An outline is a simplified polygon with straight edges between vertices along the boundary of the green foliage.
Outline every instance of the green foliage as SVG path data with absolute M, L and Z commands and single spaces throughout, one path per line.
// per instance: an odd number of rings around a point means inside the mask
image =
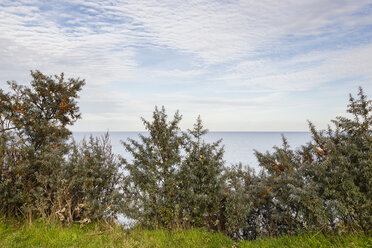
M 128 247 L 177 246 L 218 247 L 221 243 L 231 246 L 232 241 L 221 235 L 204 232 L 197 229 L 183 231 L 178 228 L 202 228 L 221 232 L 236 240 L 261 238 L 272 236 L 300 234 L 305 231 L 318 232 L 312 236 L 301 235 L 293 239 L 287 236 L 268 242 L 260 240 L 252 243 L 239 243 L 243 247 L 268 246 L 273 247 L 281 245 L 293 247 L 304 242 L 310 247 L 327 246 L 333 242 L 343 244 L 347 239 L 322 236 L 321 232 L 371 234 L 372 218 L 372 103 L 360 88 L 358 100 L 350 96 L 348 110 L 349 117 L 337 117 L 325 131 L 318 131 L 313 124 L 309 123 L 312 141 L 298 149 L 292 149 L 284 137 L 282 147 L 275 146 L 273 152 L 255 153 L 262 170 L 256 174 L 250 167 L 244 168 L 241 163 L 226 169 L 223 158 L 224 150 L 220 140 L 213 143 L 206 143 L 203 139 L 208 130 L 203 127 L 200 116 L 192 129 L 182 133 L 179 127 L 181 117 L 177 111 L 170 122 L 164 108 L 155 108 L 152 121 L 142 120 L 148 135 L 140 135 L 140 142 L 132 139 L 122 143 L 133 159 L 129 161 L 123 158 L 118 159 L 112 152 L 108 134 L 101 138 L 85 140 L 79 144 L 69 141 L 71 134 L 68 127 L 81 117 L 77 103 L 78 94 L 84 84 L 84 79 L 65 79 L 63 73 L 59 76 L 46 76 L 37 71 L 30 73 L 33 79 L 29 88 L 9 81 L 10 93 L 0 90 L 0 214 L 10 219 L 15 218 L 27 219 L 31 223 L 33 218 L 44 220 L 58 219 L 73 226 L 70 230 L 41 224 L 35 229 L 23 226 L 23 235 L 1 224 L 0 245 L 6 234 L 10 236 L 4 245 L 17 243 L 29 246 L 50 246 L 45 240 L 36 238 L 42 231 L 54 230 L 49 238 L 66 245 L 84 245 L 89 238 L 80 239 L 77 235 L 93 231 L 89 229 L 78 229 L 73 223 L 88 223 L 92 221 L 114 220 L 119 212 L 136 221 L 137 226 L 151 229 L 164 228 L 168 230 L 141 231 L 135 230 L 129 235 L 121 231 L 96 239 L 92 245 L 99 246 L 106 244 L 108 238 L 113 238 L 109 246 L 125 241 Z M 350 236 L 350 244 L 370 244 L 370 237 L 355 240 Z M 63 241 L 68 235 L 72 235 L 74 241 Z
M 57 211 L 59 219 L 68 221 L 70 223 L 74 220 L 81 222 L 89 222 L 93 220 L 111 219 L 115 218 L 120 208 L 121 202 L 123 196 L 118 185 L 121 181 L 122 175 L 119 170 L 120 165 L 116 157 L 112 152 L 108 134 L 103 137 L 94 139 L 92 135 L 88 141 L 84 139 L 79 145 L 73 143 L 65 165 L 61 169 L 60 178 L 58 186 L 58 209 Z
M 181 132 L 178 125 L 181 118 L 177 111 L 172 120 L 168 122 L 164 107 L 160 110 L 155 108 L 152 123 L 143 119 L 144 126 L 149 132 L 148 136 L 140 135 L 141 143 L 130 139 L 128 143 L 122 142 L 126 149 L 134 159 L 130 162 L 123 160 L 127 175 L 124 180 L 124 190 L 126 197 L 126 205 L 123 211 L 127 216 L 137 221 L 138 224 L 148 227 L 204 226 L 214 229 L 219 228 L 219 216 L 223 182 L 223 150 L 220 146 L 220 141 L 212 144 L 206 144 L 201 137 L 208 132 L 203 127 L 199 117 L 193 129 L 185 133 Z
M 20 179 L 20 175 L 24 170 L 21 165 L 22 159 L 22 149 L 23 145 L 22 140 L 18 139 L 10 134 L 11 133 L 1 133 L 0 140 L 0 163 L 1 167 L 0 176 L 0 213 L 3 215 L 8 215 L 9 217 L 15 215 L 20 214 L 20 209 L 23 205 L 25 201 L 24 196 L 22 192 L 22 183 Z
M 264 229 L 262 221 L 267 219 L 265 213 L 268 201 L 268 197 L 265 193 L 267 189 L 260 179 L 265 178 L 265 174 L 261 172 L 261 175 L 257 176 L 252 169 L 248 167 L 243 169 L 242 163 L 230 168 L 226 168 L 227 182 L 227 186 L 225 189 L 225 209 L 224 214 L 225 222 L 225 233 L 237 240 L 244 239 L 254 239 L 261 235 L 261 231 Z
M 73 221 L 88 222 L 95 219 L 114 217 L 118 210 L 121 196 L 118 186 L 121 177 L 118 170 L 120 166 L 112 152 L 109 144 L 108 135 L 102 140 L 91 140 L 80 145 L 68 143 L 71 133 L 67 127 L 75 122 L 80 116 L 76 100 L 79 92 L 84 84 L 84 80 L 76 79 L 65 79 L 63 73 L 59 76 L 46 76 L 37 71 L 30 73 L 33 79 L 29 87 L 21 86 L 14 82 L 8 82 L 11 89 L 9 94 L 0 89 L 0 214 L 12 218 L 16 217 L 23 218 L 27 217 L 30 223 L 34 217 L 51 218 L 58 218 L 71 224 Z
M 223 173 L 224 167 L 223 154 L 224 152 L 223 147 L 220 146 L 221 140 L 210 144 L 205 143 L 203 139 L 203 135 L 207 134 L 208 130 L 203 127 L 200 116 L 199 116 L 193 130 L 188 130 L 183 137 L 184 142 L 183 146 L 185 155 L 178 172 L 180 209 L 182 209 L 181 214 L 184 225 L 189 226 L 202 226 L 210 228 L 208 229 L 221 230 L 220 218 L 223 205 L 222 199 L 224 184 L 224 177 Z
M 335 128 L 330 127 L 325 131 L 317 131 L 310 122 L 310 128 L 314 139 L 297 150 L 292 149 L 285 138 L 281 147 L 274 147 L 274 152 L 256 153 L 259 163 L 263 170 L 256 175 L 249 167 L 243 169 L 242 164 L 224 169 L 223 150 L 220 146 L 220 141 L 207 145 L 201 138 L 208 132 L 203 127 L 199 117 L 193 129 L 183 133 L 179 131 L 178 124 L 181 117 L 176 113 L 173 121 L 167 123 L 164 107 L 161 111 L 155 109 L 152 123 L 144 121 L 145 126 L 150 133 L 148 137 L 142 136 L 142 144 L 132 140 L 124 146 L 134 157 L 132 164 L 124 160 L 128 174 L 125 187 L 127 206 L 126 214 L 148 228 L 160 226 L 205 227 L 211 230 L 219 230 L 237 240 L 300 233 L 304 231 L 328 231 L 337 232 L 363 231 L 370 234 L 371 228 L 371 194 L 370 190 L 372 174 L 371 145 L 371 116 L 372 104 L 360 89 L 358 101 L 351 97 L 348 110 L 352 118 L 338 117 L 333 121 Z M 168 161 L 167 153 L 172 155 Z
M 17 215 L 27 213 L 30 219 L 35 211 L 42 215 L 50 213 L 51 209 L 44 205 L 53 198 L 51 191 L 55 191 L 56 179 L 49 176 L 56 172 L 63 162 L 63 156 L 67 151 L 66 141 L 70 134 L 66 126 L 74 123 L 80 116 L 76 101 L 77 95 L 84 84 L 84 80 L 74 79 L 65 80 L 63 73 L 59 76 L 46 76 L 38 71 L 31 73 L 32 78 L 31 87 L 21 86 L 14 82 L 8 82 L 12 92 L 7 94 L 0 90 L 0 106 L 1 154 L 3 158 L 1 162 L 1 196 L 16 195 L 12 200 L 2 200 L 0 210 L 4 213 L 10 215 Z
M 352 118 L 338 117 L 333 121 L 335 128 L 328 127 L 327 131 L 317 131 L 310 122 L 310 128 L 313 135 L 313 141 L 297 150 L 291 150 L 285 139 L 281 148 L 275 147 L 275 152 L 263 154 L 256 151 L 257 158 L 269 177 L 261 179 L 266 184 L 270 198 L 270 216 L 267 220 L 269 227 L 273 227 L 276 233 L 269 234 L 295 233 L 304 230 L 330 230 L 339 232 L 361 230 L 367 233 L 371 231 L 372 222 L 370 213 L 372 212 L 371 191 L 370 192 L 372 173 L 372 138 L 371 133 L 372 121 L 372 103 L 360 89 L 358 101 L 351 97 L 347 112 L 352 114 Z
M 329 127 L 325 134 L 319 132 L 311 125 L 314 141 L 317 167 L 316 172 L 315 182 L 323 186 L 322 190 L 317 193 L 325 200 L 328 211 L 327 216 L 330 224 L 333 229 L 338 229 L 342 228 L 351 229 L 361 229 L 365 231 L 371 231 L 372 225 L 372 194 L 370 189 L 372 185 L 372 107 L 372 101 L 368 99 L 360 87 L 359 95 L 359 99 L 354 99 L 350 94 L 350 98 L 347 112 L 351 114 L 351 118 L 342 117 L 338 117 L 333 122 L 336 128 L 332 129 Z
M 179 129 L 178 124 L 182 117 L 176 112 L 172 121 L 168 122 L 164 107 L 159 111 L 156 107 L 153 116 L 153 123 L 142 119 L 145 127 L 150 136 L 140 135 L 141 143 L 131 139 L 127 143 L 123 142 L 124 148 L 134 157 L 132 162 L 122 159 L 127 174 L 125 177 L 123 186 L 126 205 L 123 212 L 129 217 L 148 227 L 159 226 L 167 226 L 174 225 L 178 215 L 177 196 L 177 190 L 179 182 L 177 180 L 177 171 L 181 162 L 181 156 L 180 152 L 182 139 L 179 133 Z

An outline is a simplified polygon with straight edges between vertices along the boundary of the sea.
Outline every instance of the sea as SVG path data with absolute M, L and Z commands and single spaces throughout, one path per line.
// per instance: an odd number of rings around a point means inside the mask
M 273 151 L 274 146 L 282 146 L 282 134 L 288 141 L 289 145 L 293 148 L 298 148 L 301 146 L 311 141 L 311 132 L 209 132 L 204 137 L 205 142 L 210 143 L 215 142 L 222 138 L 221 145 L 223 145 L 225 150 L 224 157 L 227 167 L 236 164 L 241 163 L 245 166 L 248 166 L 258 171 L 260 170 L 257 159 L 254 154 L 254 149 L 260 152 Z M 121 141 L 126 141 L 129 139 L 133 139 L 139 141 L 139 134 L 147 135 L 147 132 L 109 132 L 109 135 L 113 152 L 122 156 L 127 159 L 131 160 L 131 155 L 125 151 Z M 78 142 L 82 141 L 85 138 L 89 138 L 90 134 L 94 137 L 100 137 L 106 134 L 106 132 L 73 132 L 73 138 Z

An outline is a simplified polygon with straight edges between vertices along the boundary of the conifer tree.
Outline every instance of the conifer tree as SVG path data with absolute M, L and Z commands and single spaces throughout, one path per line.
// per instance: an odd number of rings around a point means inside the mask
M 211 144 L 206 143 L 202 137 L 209 132 L 203 126 L 199 115 L 192 131 L 190 129 L 183 136 L 184 141 L 185 157 L 181 165 L 178 175 L 180 183 L 180 204 L 182 211 L 182 218 L 187 225 L 192 226 L 205 226 L 211 229 L 220 229 L 219 217 L 221 208 L 224 183 L 224 175 L 223 177 L 224 164 L 223 155 L 224 151 L 220 140 Z
M 152 122 L 142 119 L 145 128 L 148 132 L 148 136 L 140 134 L 141 143 L 131 139 L 126 142 L 122 142 L 126 150 L 132 155 L 133 159 L 131 162 L 123 158 L 125 177 L 123 186 L 126 204 L 123 210 L 127 217 L 137 220 L 138 224 L 148 227 L 164 226 L 171 227 L 177 224 L 180 209 L 177 203 L 177 198 L 179 182 L 177 179 L 177 171 L 180 166 L 181 160 L 181 151 L 182 139 L 179 126 L 181 116 L 176 112 L 172 120 L 168 121 L 164 106 L 160 110 L 156 107 L 153 113 L 153 118 Z
M 137 224 L 148 227 L 205 227 L 216 230 L 222 228 L 220 224 L 224 183 L 224 174 L 223 147 L 220 146 L 221 140 L 208 145 L 202 138 L 208 131 L 203 126 L 199 116 L 193 129 L 182 133 L 178 125 L 181 118 L 177 111 L 173 119 L 168 122 L 164 107 L 160 110 L 155 108 L 152 122 L 142 119 L 149 136 L 140 135 L 141 143 L 131 139 L 127 143 L 123 142 L 126 149 L 133 157 L 132 162 L 122 159 L 125 171 L 124 186 L 125 203 L 124 212 L 126 216 L 137 221 Z

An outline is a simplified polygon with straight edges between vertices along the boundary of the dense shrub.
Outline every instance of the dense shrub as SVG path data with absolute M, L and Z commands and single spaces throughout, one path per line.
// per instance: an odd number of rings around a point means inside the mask
M 179 127 L 181 117 L 177 111 L 170 122 L 164 108 L 155 108 L 152 121 L 142 120 L 148 134 L 140 135 L 140 141 L 130 139 L 122 144 L 132 156 L 132 160 L 118 159 L 112 151 L 108 135 L 100 138 L 84 140 L 79 144 L 70 141 L 71 133 L 67 127 L 81 117 L 77 103 L 78 94 L 85 82 L 79 79 L 65 79 L 63 75 L 51 77 L 37 71 L 30 73 L 33 79 L 30 86 L 21 86 L 14 82 L 8 82 L 11 90 L 8 94 L 0 88 L 0 215 L 28 219 L 30 223 L 33 218 L 56 219 L 70 224 L 74 222 L 85 223 L 96 220 L 112 220 L 120 213 L 136 221 L 137 225 L 149 228 L 205 227 L 210 230 L 221 231 L 235 239 L 255 239 L 259 237 L 293 234 L 309 231 L 345 232 L 360 231 L 371 234 L 372 220 L 372 110 L 372 103 L 360 88 L 358 100 L 350 96 L 348 108 L 349 117 L 337 117 L 325 131 L 319 131 L 309 122 L 312 140 L 298 149 L 292 149 L 284 136 L 282 146 L 275 146 L 273 152 L 255 153 L 262 170 L 256 174 L 249 166 L 245 168 L 240 164 L 226 168 L 223 158 L 224 151 L 221 140 L 210 144 L 203 140 L 208 131 L 203 126 L 199 116 L 193 129 L 182 132 Z
M 80 220 L 83 215 L 88 222 L 91 218 L 100 218 L 110 216 L 115 212 L 118 204 L 116 199 L 119 191 L 116 186 L 120 178 L 118 171 L 119 164 L 115 160 L 108 142 L 108 137 L 101 141 L 92 140 L 88 143 L 84 142 L 79 146 L 68 143 L 71 133 L 67 127 L 80 118 L 79 108 L 76 101 L 79 92 L 84 84 L 84 80 L 76 79 L 65 79 L 63 73 L 59 76 L 47 76 L 37 71 L 30 73 L 33 79 L 30 86 L 21 86 L 14 82 L 8 82 L 12 92 L 6 93 L 0 89 L 0 214 L 12 217 L 26 217 L 31 222 L 33 217 L 58 217 L 70 223 L 74 220 Z
M 326 131 L 317 131 L 311 123 L 312 141 L 298 149 L 292 149 L 284 136 L 282 147 L 275 146 L 273 152 L 255 153 L 262 169 L 257 175 L 250 167 L 244 168 L 241 164 L 224 168 L 223 151 L 219 141 L 212 144 L 206 144 L 201 137 L 208 132 L 203 127 L 199 117 L 192 131 L 180 132 L 178 125 L 181 118 L 177 112 L 169 123 L 164 108 L 160 110 L 156 109 L 153 115 L 153 123 L 143 120 L 146 128 L 149 132 L 148 136 L 141 135 L 141 142 L 131 140 L 123 145 L 132 155 L 134 159 L 130 161 L 123 160 L 127 174 L 124 186 L 126 198 L 125 213 L 139 224 L 148 227 L 164 226 L 168 227 L 181 226 L 186 227 L 203 226 L 213 230 L 222 231 L 236 239 L 253 239 L 266 236 L 278 236 L 284 234 L 294 234 L 306 231 L 371 231 L 371 195 L 370 190 L 372 174 L 371 103 L 360 89 L 358 101 L 351 97 L 348 111 L 351 115 L 350 119 L 338 116 L 333 122 L 334 128 L 329 127 Z
M 262 210 L 262 205 L 256 206 L 257 202 L 255 199 L 263 201 L 267 198 L 263 195 L 258 195 L 266 190 L 260 181 L 260 177 L 256 176 L 253 170 L 248 167 L 244 168 L 241 163 L 226 169 L 227 184 L 225 188 L 225 208 L 223 216 L 224 226 L 224 232 L 235 239 L 253 239 L 257 237 L 260 223 L 256 223 L 259 219 L 259 211 Z M 248 217 L 250 215 L 255 216 L 253 219 Z
M 317 131 L 310 122 L 310 129 L 313 137 L 310 143 L 297 150 L 290 149 L 285 139 L 281 148 L 275 147 L 275 152 L 263 154 L 256 152 L 260 164 L 268 175 L 264 180 L 271 196 L 271 216 L 268 222 L 275 227 L 277 234 L 295 232 L 303 230 L 317 230 L 321 229 L 337 231 L 350 230 L 362 230 L 366 232 L 371 231 L 372 222 L 371 218 L 372 206 L 371 184 L 372 170 L 372 103 L 360 88 L 359 99 L 355 99 L 351 96 L 347 111 L 351 114 L 350 118 L 338 117 L 333 122 L 335 128 L 329 127 L 324 131 Z
M 65 220 L 70 223 L 74 220 L 83 223 L 89 222 L 93 220 L 112 220 L 116 218 L 121 206 L 122 194 L 119 187 L 122 177 L 119 161 L 112 152 L 112 148 L 109 142 L 109 137 L 107 133 L 104 137 L 98 138 L 90 137 L 88 141 L 84 139 L 80 144 L 72 143 L 70 149 L 65 165 L 61 169 L 60 178 L 58 186 L 58 216 L 61 220 Z
M 65 80 L 63 74 L 53 77 L 44 75 L 38 71 L 31 73 L 32 78 L 31 87 L 21 86 L 14 82 L 8 82 L 11 89 L 11 93 L 0 92 L 0 110 L 1 142 L 3 157 L 1 167 L 1 195 L 5 196 L 16 192 L 15 201 L 1 201 L 2 205 L 0 209 L 8 214 L 28 214 L 30 221 L 35 212 L 42 216 L 51 214 L 51 206 L 49 202 L 55 200 L 52 192 L 56 192 L 56 179 L 50 176 L 56 173 L 63 162 L 63 155 L 67 152 L 66 141 L 71 133 L 66 126 L 74 123 L 80 116 L 76 101 L 77 95 L 84 84 L 84 80 L 74 79 Z
M 185 226 L 203 226 L 215 230 L 219 230 L 223 229 L 223 223 L 220 221 L 224 206 L 223 195 L 223 190 L 225 186 L 224 164 L 223 157 L 224 151 L 220 140 L 211 144 L 207 143 L 203 140 L 203 136 L 209 132 L 203 126 L 200 116 L 199 116 L 192 130 L 189 130 L 183 134 L 183 144 L 184 154 L 183 159 L 177 174 L 179 183 L 179 206 L 182 211 L 180 216 Z
M 144 126 L 149 133 L 148 136 L 140 135 L 141 143 L 131 139 L 127 142 L 122 143 L 133 158 L 132 162 L 122 159 L 126 175 L 124 179 L 125 206 L 124 213 L 129 217 L 136 220 L 138 224 L 147 227 L 179 227 L 202 226 L 218 229 L 219 223 L 220 202 L 223 183 L 223 150 L 220 146 L 220 141 L 212 144 L 206 144 L 201 137 L 208 132 L 203 127 L 199 117 L 193 129 L 185 133 L 180 131 L 178 124 L 182 117 L 176 112 L 172 121 L 167 121 L 167 115 L 164 108 L 160 110 L 155 108 L 152 123 L 143 119 Z

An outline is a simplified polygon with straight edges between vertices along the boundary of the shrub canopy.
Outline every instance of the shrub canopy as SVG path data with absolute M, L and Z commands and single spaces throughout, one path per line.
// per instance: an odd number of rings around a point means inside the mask
M 47 76 L 36 70 L 31 72 L 32 80 L 29 86 L 22 86 L 9 81 L 10 92 L 0 91 L 0 214 L 10 217 L 26 218 L 31 222 L 33 218 L 56 219 L 69 224 L 74 222 L 85 223 L 95 220 L 114 219 L 120 213 L 136 221 L 137 225 L 149 228 L 203 227 L 220 231 L 236 239 L 253 239 L 260 237 L 299 233 L 305 231 L 361 231 L 371 234 L 372 220 L 372 104 L 360 87 L 357 100 L 350 95 L 347 117 L 337 117 L 326 130 L 319 131 L 309 122 L 312 140 L 297 149 L 292 149 L 284 136 L 282 146 L 275 146 L 273 152 L 255 153 L 262 171 L 255 173 L 250 167 L 243 167 L 242 163 L 227 168 L 223 159 L 224 150 L 220 140 L 209 144 L 203 139 L 207 133 L 199 116 L 192 130 L 180 131 L 181 116 L 177 111 L 169 121 L 164 107 L 155 109 L 151 121 L 141 119 L 148 133 L 139 136 L 139 141 L 132 139 L 122 143 L 133 158 L 129 160 L 113 155 L 108 135 L 83 141 L 79 144 L 70 141 L 71 133 L 67 126 L 72 125 L 81 117 L 77 103 L 78 95 L 84 84 L 84 79 L 65 79 L 63 73 L 58 76 Z
M 106 209 L 108 205 L 117 205 L 117 201 L 112 199 L 118 195 L 117 185 L 120 175 L 118 170 L 119 164 L 115 161 L 115 157 L 112 153 L 107 137 L 102 140 L 91 140 L 80 145 L 68 143 L 71 133 L 68 126 L 73 124 L 81 117 L 77 103 L 78 93 L 85 84 L 84 80 L 70 78 L 66 80 L 63 73 L 59 76 L 47 76 L 38 71 L 31 72 L 32 80 L 29 86 L 22 86 L 14 82 L 8 82 L 11 91 L 6 93 L 1 89 L 0 94 L 0 213 L 10 217 L 27 215 L 30 223 L 33 217 L 41 217 L 46 218 L 53 217 L 70 223 L 75 220 L 85 221 L 110 215 Z

